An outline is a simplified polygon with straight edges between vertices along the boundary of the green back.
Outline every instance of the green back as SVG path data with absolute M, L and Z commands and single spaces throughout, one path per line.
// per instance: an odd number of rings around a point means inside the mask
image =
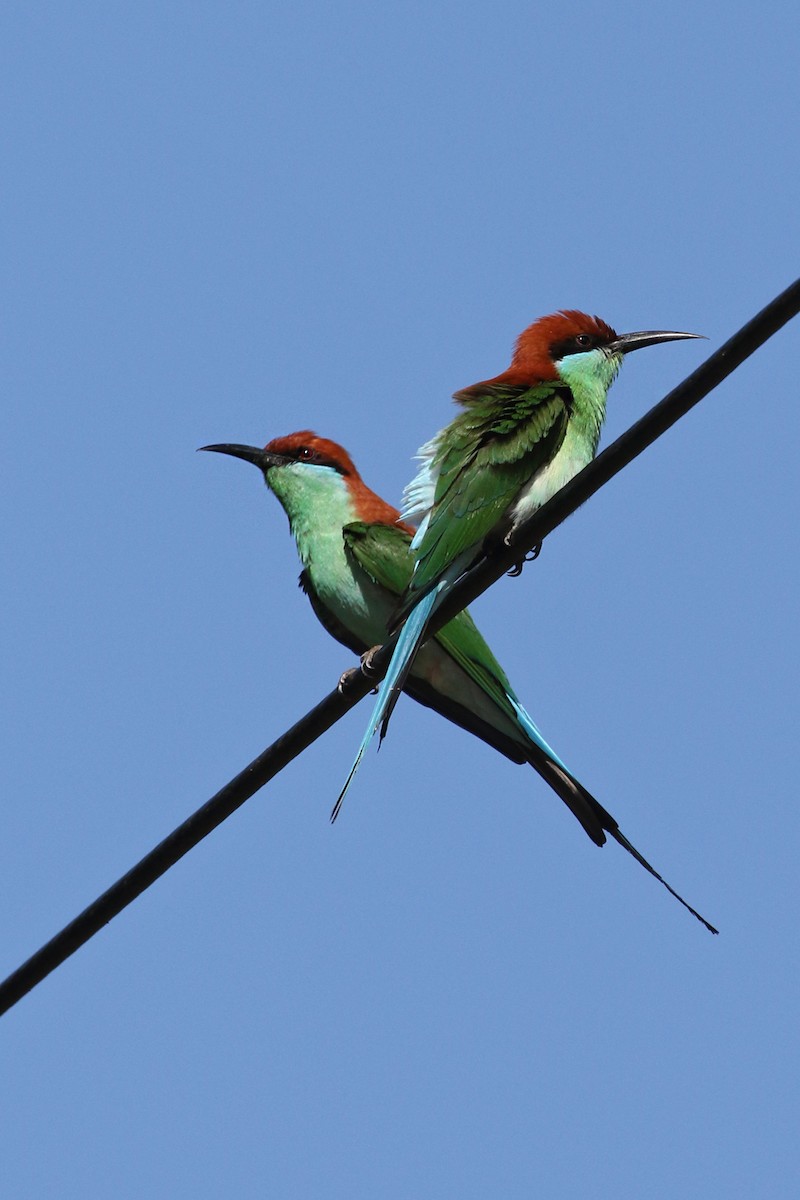
M 428 470 L 436 477 L 434 500 L 428 525 L 416 551 L 418 566 L 411 585 L 411 601 L 428 591 L 451 565 L 469 550 L 477 550 L 487 535 L 501 520 L 526 483 L 558 453 L 566 433 L 570 409 L 571 393 L 565 385 L 545 384 L 532 388 L 489 386 L 475 398 L 470 396 L 467 409 L 456 417 L 440 438 Z

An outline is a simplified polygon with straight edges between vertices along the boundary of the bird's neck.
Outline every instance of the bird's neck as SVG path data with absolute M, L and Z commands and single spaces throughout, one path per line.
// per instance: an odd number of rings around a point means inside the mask
M 622 356 L 618 354 L 607 355 L 603 350 L 593 350 L 583 354 L 571 354 L 556 365 L 560 379 L 569 386 L 573 396 L 573 402 L 570 418 L 570 431 L 574 437 L 586 442 L 591 448 L 592 456 L 596 451 L 602 425 L 605 419 L 607 394 L 621 366 Z
M 370 504 L 373 511 L 372 519 L 381 523 L 380 513 L 396 514 L 396 510 L 385 504 L 357 478 L 346 478 L 331 467 L 294 464 L 266 470 L 265 480 L 286 511 L 299 555 L 315 597 L 314 604 L 317 613 L 328 612 L 349 634 L 354 642 L 366 649 L 385 640 L 388 619 L 396 604 L 395 597 L 375 583 L 346 550 L 343 527 L 356 521 L 370 521 Z M 363 493 L 370 503 L 360 503 Z
M 301 561 L 307 568 L 323 562 L 331 555 L 343 555 L 342 528 L 347 524 L 359 519 L 354 500 L 343 476 L 331 467 L 319 466 L 310 467 L 298 464 L 273 468 L 266 473 L 267 483 L 286 511 Z

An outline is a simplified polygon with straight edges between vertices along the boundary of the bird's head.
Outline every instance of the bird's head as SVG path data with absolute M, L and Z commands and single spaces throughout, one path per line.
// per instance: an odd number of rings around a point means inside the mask
M 306 430 L 270 440 L 263 449 L 241 444 L 216 444 L 205 446 L 199 449 L 227 454 L 252 463 L 261 469 L 270 485 L 268 473 L 290 467 L 298 468 L 302 471 L 306 468 L 317 471 L 321 469 L 334 472 L 344 477 L 360 478 L 353 462 L 346 450 L 340 445 L 329 439 L 323 438 L 311 431 Z
M 559 381 L 569 384 L 585 381 L 595 380 L 607 389 L 618 372 L 624 356 L 634 350 L 668 341 L 697 338 L 702 335 L 672 331 L 643 331 L 619 334 L 601 318 L 573 310 L 563 310 L 536 320 L 522 332 L 516 342 L 511 364 L 501 375 L 458 393 L 457 398 L 476 396 L 488 384 L 531 387 L 540 383 Z
M 310 502 L 322 504 L 336 494 L 346 497 L 351 519 L 393 525 L 398 523 L 399 512 L 380 498 L 365 484 L 348 452 L 340 444 L 307 430 L 271 439 L 263 449 L 241 444 L 213 444 L 199 448 L 233 456 L 254 464 L 262 471 L 265 481 L 291 515 L 298 505 Z

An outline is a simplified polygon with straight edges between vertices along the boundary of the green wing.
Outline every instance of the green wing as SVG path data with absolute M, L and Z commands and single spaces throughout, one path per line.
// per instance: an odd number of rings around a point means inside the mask
M 436 635 L 435 639 L 466 673 L 475 682 L 490 696 L 501 710 L 516 724 L 516 715 L 508 697 L 514 694 L 508 678 L 475 624 L 468 610 L 463 610 Z
M 398 597 L 406 590 L 413 572 L 414 558 L 410 549 L 411 535 L 399 527 L 355 522 L 344 527 L 343 534 L 346 548 L 355 558 L 358 563 L 375 582 Z M 507 694 L 513 694 L 509 680 L 480 633 L 469 613 L 465 609 L 435 635 L 435 640 L 452 657 L 471 679 L 479 685 L 509 718 L 516 719 Z
M 557 454 L 566 433 L 571 395 L 566 387 L 553 384 L 526 389 L 495 386 L 484 391 L 477 400 L 470 396 L 468 408 L 451 423 L 430 467 L 437 475 L 433 507 L 426 531 L 417 550 L 417 568 L 411 587 L 413 602 L 432 587 L 451 564 L 471 548 L 476 550 L 509 509 L 525 484 Z
M 398 598 L 406 590 L 413 574 L 414 559 L 410 551 L 411 534 L 397 526 L 376 523 L 354 522 L 342 528 L 346 552 L 350 552 L 373 581 Z

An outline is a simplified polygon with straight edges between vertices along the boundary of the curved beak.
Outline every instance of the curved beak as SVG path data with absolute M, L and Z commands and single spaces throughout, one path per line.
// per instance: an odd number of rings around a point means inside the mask
M 278 455 L 259 448 L 240 444 L 213 444 L 198 448 L 199 450 L 217 452 L 229 455 L 251 463 L 265 471 L 272 467 L 284 466 L 290 460 L 284 456 Z
M 705 336 L 691 333 L 671 331 L 639 331 L 620 335 L 612 342 L 605 347 L 608 352 L 626 354 L 635 350 L 664 342 L 676 340 L 703 338 Z

